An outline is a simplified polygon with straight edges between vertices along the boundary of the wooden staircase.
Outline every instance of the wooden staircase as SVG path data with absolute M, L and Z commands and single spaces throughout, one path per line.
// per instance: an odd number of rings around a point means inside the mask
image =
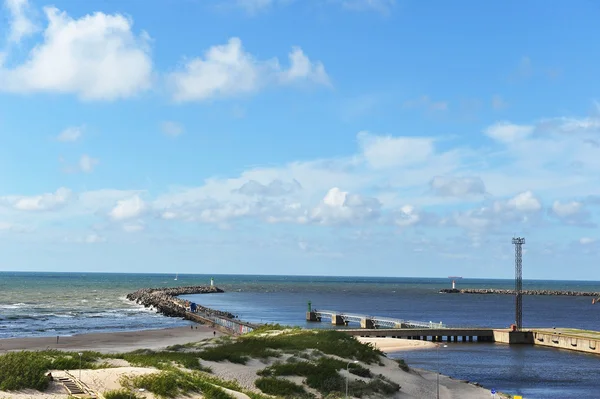
M 56 381 L 63 385 L 63 386 L 70 395 L 76 398 L 87 399 L 101 399 L 102 396 L 90 389 L 86 384 L 79 380 L 70 373 L 65 371 L 66 375 L 56 378 Z

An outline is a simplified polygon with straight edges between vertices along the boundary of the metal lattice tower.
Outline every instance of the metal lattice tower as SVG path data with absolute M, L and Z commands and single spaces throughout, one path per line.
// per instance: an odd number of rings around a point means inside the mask
M 522 245 L 525 244 L 525 238 L 520 237 L 512 238 L 512 242 L 515 246 L 515 298 L 516 318 L 515 322 L 517 331 L 520 331 L 522 327 Z

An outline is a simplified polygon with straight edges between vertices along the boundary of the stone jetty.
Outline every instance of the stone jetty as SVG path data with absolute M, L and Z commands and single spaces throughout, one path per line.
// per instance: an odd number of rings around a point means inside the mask
M 183 295 L 197 294 L 220 293 L 225 292 L 214 286 L 189 286 L 187 287 L 161 288 L 145 288 L 126 295 L 127 299 L 142 305 L 147 308 L 151 307 L 157 310 L 157 312 L 170 317 L 176 317 L 189 318 L 188 308 L 189 302 L 177 297 Z M 198 305 L 196 305 L 198 313 L 202 313 L 209 316 L 213 315 L 232 319 L 236 316 L 230 313 L 212 309 Z
M 591 292 L 569 291 L 545 290 L 523 290 L 522 295 L 533 295 L 556 296 L 587 296 L 600 297 L 600 292 Z M 474 289 L 467 288 L 463 289 L 441 289 L 438 293 L 449 293 L 472 294 L 509 294 L 514 295 L 515 291 L 507 289 Z

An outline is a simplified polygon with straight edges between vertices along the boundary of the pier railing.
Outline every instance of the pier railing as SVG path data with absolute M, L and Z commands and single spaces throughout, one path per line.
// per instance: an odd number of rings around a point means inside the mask
M 322 318 L 331 320 L 332 324 L 339 325 L 347 325 L 352 322 L 361 324 L 365 328 L 431 328 L 447 328 L 447 326 L 441 322 L 438 323 L 430 321 L 429 322 L 391 318 L 365 315 L 328 310 L 316 310 L 316 309 L 308 313 L 308 319 L 312 318 L 313 319 L 308 321 L 320 321 Z

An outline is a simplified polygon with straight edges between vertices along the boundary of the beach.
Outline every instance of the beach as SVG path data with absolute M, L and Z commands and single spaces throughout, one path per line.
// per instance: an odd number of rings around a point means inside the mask
M 187 327 L 121 332 L 80 334 L 71 336 L 59 337 L 58 342 L 55 337 L 13 338 L 0 340 L 0 352 L 26 350 L 31 351 L 53 349 L 76 352 L 81 351 L 94 351 L 102 353 L 115 353 L 126 352 L 141 349 L 150 349 L 155 350 L 175 345 L 181 345 L 222 335 L 219 331 L 203 325 L 198 325 L 191 329 Z

